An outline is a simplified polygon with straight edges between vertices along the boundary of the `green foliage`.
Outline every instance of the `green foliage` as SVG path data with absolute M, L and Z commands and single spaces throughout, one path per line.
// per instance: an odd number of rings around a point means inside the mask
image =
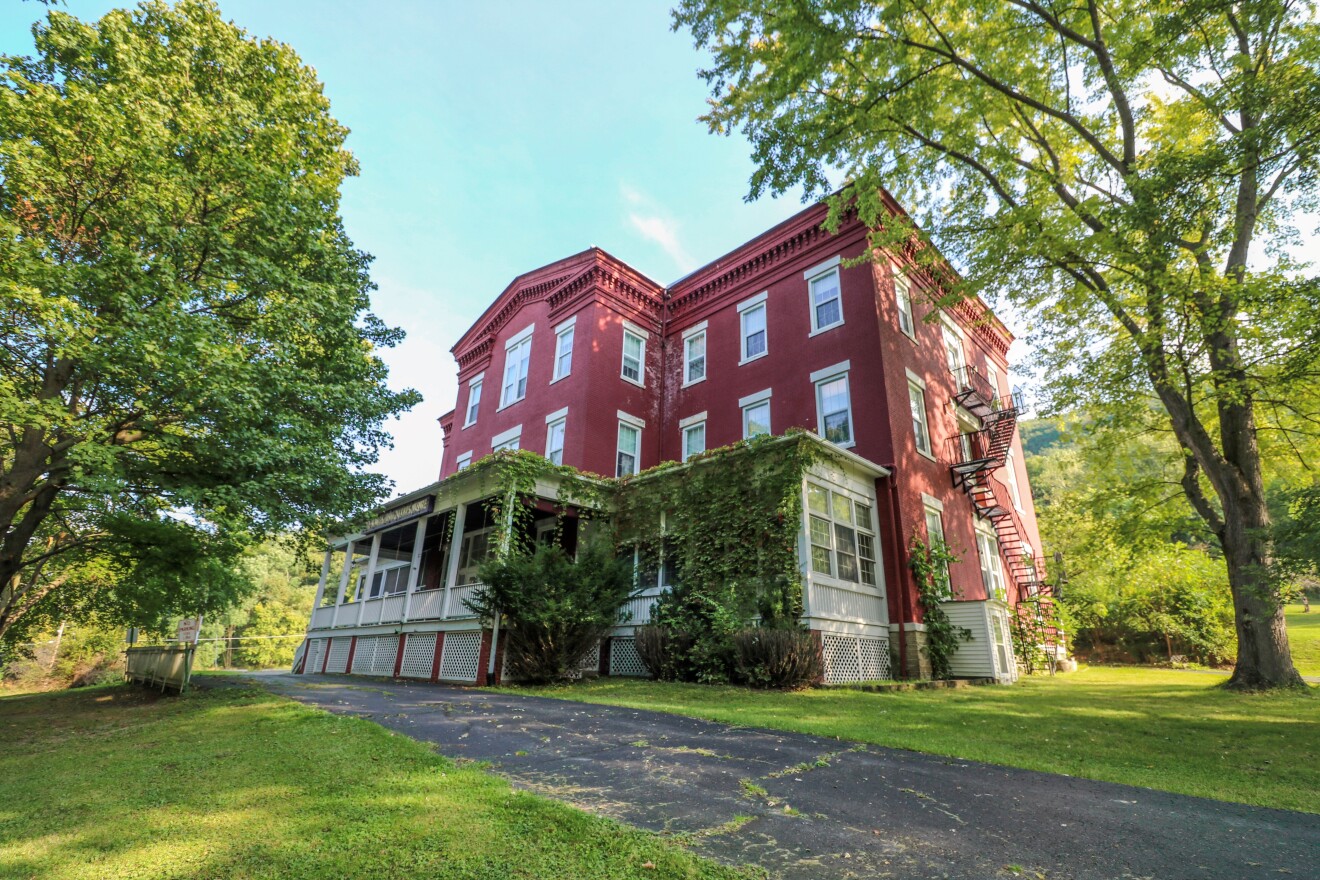
M 801 629 L 755 627 L 742 630 L 733 636 L 735 682 L 757 688 L 796 689 L 812 685 L 822 680 L 824 673 L 823 655 L 814 635 Z
M 936 679 L 952 679 L 950 660 L 961 642 L 972 640 L 971 630 L 953 624 L 941 604 L 953 599 L 949 575 L 949 565 L 958 562 L 959 558 L 940 540 L 928 545 L 914 535 L 909 551 L 909 564 L 914 576 L 927 637 L 926 652 L 932 668 L 932 676 Z
M 413 391 L 391 392 L 378 351 L 401 338 L 369 312 L 369 257 L 353 247 L 339 217 L 339 187 L 357 168 L 314 72 L 281 42 L 253 37 L 225 21 L 210 0 L 151 1 L 87 24 L 57 9 L 34 27 L 35 55 L 0 59 L 0 452 L 0 638 L 23 640 L 15 622 L 40 630 L 57 620 L 99 616 L 156 627 L 177 613 L 219 613 L 252 585 L 234 572 L 243 546 L 293 528 L 316 532 L 384 494 L 385 479 L 367 471 L 387 437 L 382 423 L 419 399 Z
M 510 678 L 535 683 L 558 681 L 578 676 L 581 661 L 618 621 L 618 612 L 632 594 L 631 564 L 616 557 L 611 546 L 601 541 L 587 541 L 579 547 L 576 560 L 568 556 L 558 545 L 542 544 L 529 551 L 514 551 L 495 558 L 482 565 L 479 576 L 483 584 L 466 603 L 490 627 L 499 613 L 501 630 L 506 639 L 505 662 Z
M 653 624 L 636 627 L 634 645 L 641 660 L 653 678 L 663 681 L 682 681 L 695 679 L 689 659 L 692 653 L 694 637 L 688 633 L 671 627 Z
M 797 628 L 802 609 L 802 583 L 796 551 L 802 516 L 802 481 L 807 469 L 827 455 L 820 446 L 795 431 L 779 437 L 760 436 L 695 458 L 687 466 L 663 465 L 622 481 L 616 500 L 617 541 L 622 546 L 636 545 L 643 559 L 657 559 L 662 552 L 680 581 L 657 599 L 651 620 L 691 637 L 685 661 L 675 661 L 675 674 L 688 681 L 729 681 L 735 664 L 733 638 L 753 619 L 770 628 Z

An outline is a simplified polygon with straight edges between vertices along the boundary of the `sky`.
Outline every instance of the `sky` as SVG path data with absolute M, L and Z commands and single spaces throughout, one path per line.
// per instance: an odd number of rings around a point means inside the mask
M 688 34 L 670 31 L 668 3 L 643 0 L 556 3 L 299 0 L 219 0 L 223 15 L 253 34 L 289 43 L 321 78 L 335 117 L 352 130 L 347 143 L 362 171 L 343 187 L 342 215 L 353 242 L 375 257 L 373 312 L 407 331 L 406 341 L 382 354 L 391 369 L 391 386 L 417 388 L 425 400 L 391 426 L 395 448 L 382 451 L 379 467 L 401 493 L 433 481 L 438 474 L 443 437 L 436 419 L 454 406 L 457 388 L 450 347 L 515 276 L 596 244 L 665 285 L 802 209 L 799 196 L 745 203 L 752 167 L 747 141 L 710 135 L 697 118 L 704 110 L 708 90 L 696 73 L 703 62 Z M 0 53 L 30 54 L 32 22 L 45 15 L 42 5 L 9 1 L 0 8 Z M 63 9 L 87 21 L 124 2 L 66 0 Z

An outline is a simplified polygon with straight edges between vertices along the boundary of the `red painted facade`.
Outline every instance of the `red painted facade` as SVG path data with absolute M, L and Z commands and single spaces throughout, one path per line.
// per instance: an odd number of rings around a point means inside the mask
M 876 484 L 891 621 L 917 620 L 905 551 L 914 536 L 926 539 L 925 511 L 932 499 L 941 506 L 946 541 L 962 559 L 951 572 L 955 592 L 963 599 L 986 599 L 978 562 L 972 501 L 952 483 L 946 444 L 958 436 L 954 379 L 946 360 L 944 323 L 959 336 L 966 364 L 997 375 L 998 395 L 1009 394 L 1007 353 L 1012 337 L 980 302 L 964 302 L 940 315 L 932 314 L 930 280 L 923 271 L 910 272 L 912 333 L 901 330 L 893 267 L 874 261 L 849 264 L 867 252 L 866 230 L 853 220 L 832 235 L 821 230 L 826 208 L 815 205 L 668 287 L 662 287 L 596 247 L 516 278 L 452 349 L 460 368 L 457 408 L 440 419 L 446 438 L 440 477 L 453 475 L 465 453 L 476 460 L 491 452 L 494 440 L 521 425 L 519 447 L 545 454 L 548 416 L 567 408 L 562 462 L 592 473 L 615 475 L 620 412 L 642 424 L 640 469 L 682 457 L 682 422 L 704 411 L 707 450 L 743 439 L 742 400 L 769 389 L 771 428 L 776 435 L 794 426 L 821 433 L 813 374 L 846 364 L 854 453 L 894 471 Z M 1040 543 L 1019 438 L 1014 432 L 1008 464 L 993 473 L 998 497 L 1010 498 L 1005 469 L 1015 467 L 1022 509 L 1014 515 L 1023 539 L 1039 554 Z M 837 262 L 842 324 L 814 332 L 809 274 Z M 525 398 L 500 407 L 507 346 L 531 326 L 531 346 Z M 764 296 L 766 355 L 743 361 L 740 305 Z M 641 387 L 621 376 L 625 325 L 645 332 L 645 376 Z M 910 376 L 924 386 L 932 456 L 918 451 L 908 397 Z M 684 334 L 705 322 L 705 379 L 685 384 Z M 572 320 L 574 329 L 572 365 L 568 376 L 555 380 L 556 330 Z M 471 382 L 482 378 L 482 392 L 474 423 L 466 424 Z

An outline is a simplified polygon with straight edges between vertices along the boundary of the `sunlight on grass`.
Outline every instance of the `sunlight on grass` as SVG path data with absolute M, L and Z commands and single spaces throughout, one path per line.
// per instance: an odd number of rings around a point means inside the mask
M 761 692 L 738 688 L 611 679 L 550 688 L 509 689 L 539 695 L 684 714 L 741 726 L 781 729 L 1154 788 L 1257 805 L 1320 812 L 1320 695 L 1310 692 L 1239 694 L 1223 690 L 1220 677 L 1179 671 L 1136 668 L 1091 668 L 1067 675 L 1031 677 L 1014 686 L 875 693 L 827 689 L 791 693 Z

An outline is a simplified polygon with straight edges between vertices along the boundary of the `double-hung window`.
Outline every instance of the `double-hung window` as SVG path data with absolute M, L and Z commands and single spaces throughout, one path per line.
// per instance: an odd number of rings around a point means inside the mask
M 644 372 L 646 331 L 640 329 L 626 322 L 623 334 L 623 349 L 621 373 L 622 378 L 632 383 L 640 386 L 644 385 Z
M 768 355 L 767 304 L 768 293 L 764 292 L 738 305 L 740 320 L 740 364 Z
M 976 531 L 976 541 L 983 585 L 988 597 L 1004 601 L 1006 597 L 1004 578 L 997 539 L 993 532 L 978 527 Z
M 1015 509 L 1020 512 L 1022 511 L 1022 500 L 1016 471 L 1015 458 L 1011 447 L 1007 452 L 1005 462 L 1004 471 L 1011 500 Z
M 947 366 L 960 390 L 969 386 L 970 378 L 967 374 L 962 336 L 947 324 L 941 326 Z
M 522 424 L 519 424 L 513 428 L 493 437 L 492 440 L 492 452 L 509 451 L 516 451 L 520 449 L 520 441 Z
M 842 306 L 839 265 L 838 257 L 806 271 L 804 275 L 808 284 L 810 300 L 812 335 L 840 325 L 844 322 Z
M 500 407 L 506 407 L 526 397 L 531 346 L 531 338 L 533 327 L 529 326 L 506 344 L 506 357 Z
M 811 568 L 813 572 L 840 580 L 877 586 L 876 532 L 872 508 L 866 503 L 808 481 L 807 491 Z
M 619 410 L 618 435 L 616 465 L 616 477 L 624 477 L 636 474 L 639 468 L 641 433 L 646 423 Z
M 850 362 L 846 361 L 811 374 L 811 379 L 815 386 L 819 435 L 829 441 L 845 447 L 854 445 L 854 435 L 850 400 L 849 377 Z
M 571 370 L 575 330 L 575 319 L 571 319 L 556 328 L 556 339 L 555 360 L 551 382 L 557 381 L 569 375 Z
M 456 471 L 460 471 L 471 465 L 473 454 L 470 450 L 458 456 L 456 460 Z
M 739 402 L 742 414 L 743 428 L 743 438 L 747 439 L 759 435 L 772 433 L 770 406 L 771 390 L 767 390 L 742 398 Z
M 547 416 L 547 436 L 545 456 L 550 462 L 556 465 L 562 465 L 566 430 L 567 407 Z
M 706 377 L 707 365 L 706 345 L 707 335 L 707 322 L 702 323 L 683 332 L 684 370 L 683 384 L 688 385 L 702 381 Z
M 937 499 L 930 499 L 924 507 L 924 512 L 928 546 L 932 549 L 942 548 L 946 545 L 942 520 L 941 508 L 935 506 Z M 937 576 L 946 595 L 951 595 L 951 586 L 948 565 L 945 563 L 940 566 Z
M 910 377 L 908 385 L 910 409 L 916 447 L 920 452 L 928 457 L 932 455 L 932 449 L 927 416 L 924 388 L 924 384 Z
M 465 428 L 475 424 L 478 415 L 483 385 L 484 374 L 480 374 L 469 381 L 469 392 L 464 424 Z
M 693 456 L 704 453 L 706 449 L 706 412 L 695 415 L 684 419 L 679 422 L 682 433 L 682 460 L 686 461 Z
M 902 332 L 906 335 L 915 339 L 915 327 L 912 310 L 910 285 L 906 279 L 896 273 L 893 279 L 895 291 L 895 297 L 898 314 L 899 325 Z

